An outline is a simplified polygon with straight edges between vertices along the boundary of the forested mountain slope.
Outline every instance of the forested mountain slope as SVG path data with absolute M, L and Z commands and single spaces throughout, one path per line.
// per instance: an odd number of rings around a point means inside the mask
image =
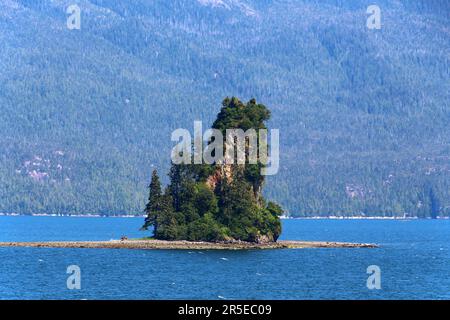
M 382 26 L 379 31 L 366 28 L 367 9 L 374 1 L 306 0 L 166 0 L 143 1 L 101 0 L 2 0 L 0 8 L 0 212 L 39 213 L 99 213 L 104 214 L 143 213 L 151 170 L 156 166 L 163 173 L 170 167 L 171 132 L 178 127 L 193 130 L 193 120 L 202 120 L 205 128 L 210 126 L 225 96 L 238 96 L 247 100 L 253 97 L 273 110 L 270 128 L 281 129 L 280 173 L 267 179 L 267 196 L 281 203 L 293 215 L 414 215 L 422 217 L 450 214 L 450 1 L 376 1 L 381 10 Z M 81 30 L 68 30 L 66 8 L 74 2 L 81 8 Z

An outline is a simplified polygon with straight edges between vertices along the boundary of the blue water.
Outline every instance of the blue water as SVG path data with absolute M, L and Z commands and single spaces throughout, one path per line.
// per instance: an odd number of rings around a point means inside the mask
M 0 248 L 0 298 L 5 299 L 450 299 L 450 220 L 417 220 L 403 221 L 381 220 L 284 220 L 283 239 L 365 242 L 380 243 L 381 249 L 305 249 L 229 251 L 196 251 L 142 250 L 27 248 Z M 59 217 L 0 217 L 0 241 L 99 240 L 116 239 L 123 235 L 130 237 L 140 237 L 148 235 L 138 230 L 142 223 L 141 218 L 81 218 Z M 368 275 L 365 271 L 369 265 L 378 265 L 381 270 L 381 290 L 369 290 L 366 285 Z M 78 265 L 81 270 L 81 290 L 67 290 L 68 265 Z

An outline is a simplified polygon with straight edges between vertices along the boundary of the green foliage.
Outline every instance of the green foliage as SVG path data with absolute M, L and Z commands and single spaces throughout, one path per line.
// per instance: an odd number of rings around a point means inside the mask
M 251 235 L 257 220 L 258 207 L 253 194 L 250 184 L 246 181 L 242 179 L 242 174 L 237 173 L 233 178 L 232 182 L 225 181 L 219 193 L 219 204 L 220 211 L 217 219 L 230 228 L 231 236 L 235 239 L 248 241 L 252 241 L 254 239 Z
M 212 127 L 221 130 L 225 136 L 225 129 L 235 128 L 239 128 L 244 130 L 253 129 L 257 130 L 266 128 L 264 122 L 270 119 L 270 112 L 263 104 L 257 104 L 255 99 L 251 99 L 247 104 L 242 103 L 237 97 L 225 98 L 221 106 L 223 106 Z
M 259 129 L 267 129 L 265 122 L 269 120 L 271 116 L 271 114 L 267 107 L 262 104 L 258 104 L 255 99 L 251 99 L 248 103 L 245 104 L 235 97 L 229 98 L 228 97 L 223 100 L 221 109 L 212 127 L 215 129 L 221 130 L 224 137 L 227 129 L 238 128 L 246 131 L 250 129 L 255 129 L 257 133 Z M 241 179 L 245 179 L 252 184 L 254 194 L 257 195 L 260 191 L 260 189 L 264 182 L 264 177 L 260 173 L 263 166 L 261 162 L 256 163 L 258 164 L 247 164 L 244 169 L 244 177 L 238 177 Z M 259 141 L 257 142 L 260 144 L 263 142 Z
M 211 213 L 204 214 L 204 216 L 188 225 L 187 240 L 194 241 L 221 241 L 230 239 L 229 232 L 228 228 L 220 224 L 216 221 Z
M 154 224 L 154 236 L 156 239 L 167 240 L 173 240 L 182 239 L 186 237 L 186 227 L 184 223 L 184 218 L 182 214 L 173 210 L 173 200 L 171 196 L 166 193 L 162 198 L 161 208 L 156 213 L 156 218 Z
M 194 205 L 198 212 L 201 217 L 209 213 L 215 216 L 218 211 L 218 201 L 213 191 L 204 184 L 198 182 L 195 192 L 193 201 Z
M 170 181 L 164 196 L 159 196 L 160 187 L 158 177 L 154 172 L 150 186 L 151 191 L 147 208 L 151 208 L 145 221 L 144 230 L 148 227 L 149 222 L 154 228 L 154 237 L 158 239 L 171 240 L 211 241 L 238 240 L 254 242 L 268 242 L 277 240 L 281 232 L 281 224 L 278 216 L 284 213 L 280 206 L 270 201 L 267 207 L 263 205 L 265 201 L 260 193 L 263 181 L 261 173 L 252 169 L 252 176 L 247 173 L 247 166 L 237 165 L 220 165 L 216 164 L 206 165 L 202 168 L 197 165 L 185 164 L 180 165 L 173 164 L 169 173 Z M 260 128 L 265 127 L 264 121 L 269 119 L 270 114 L 265 106 L 259 105 L 253 100 L 246 104 L 241 103 L 237 98 L 230 99 L 226 98 L 222 109 L 215 124 L 224 129 L 241 128 L 246 127 L 250 123 Z M 154 199 L 155 194 L 163 201 L 155 211 Z M 209 176 L 199 175 L 200 172 L 209 172 Z M 215 179 L 215 186 L 209 178 Z M 263 167 L 260 162 L 256 168 Z
M 284 210 L 281 207 L 281 206 L 273 202 L 269 202 L 267 206 L 267 209 L 270 213 L 271 214 L 276 217 L 278 216 L 282 216 L 284 214 Z
M 146 206 L 145 211 L 147 217 L 144 224 L 143 229 L 147 230 L 149 226 L 153 225 L 157 229 L 157 222 L 156 224 L 157 216 L 157 212 L 161 210 L 163 205 L 162 202 L 163 201 L 162 196 L 161 184 L 156 169 L 152 173 L 151 182 L 149 186 L 149 195 L 148 202 Z

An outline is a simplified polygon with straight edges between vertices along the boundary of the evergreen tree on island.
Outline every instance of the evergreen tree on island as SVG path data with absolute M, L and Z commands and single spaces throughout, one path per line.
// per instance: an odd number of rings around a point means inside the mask
M 144 225 L 141 229 L 146 230 L 152 225 L 155 233 L 157 230 L 157 217 L 162 208 L 162 192 L 160 180 L 158 175 L 157 170 L 153 170 L 151 180 L 149 187 L 149 193 L 148 202 L 145 209 L 145 212 L 147 216 Z
M 255 164 L 230 164 L 224 163 L 202 164 L 172 164 L 169 175 L 170 183 L 162 194 L 159 178 L 155 170 L 152 175 L 149 199 L 146 209 L 147 216 L 143 229 L 153 228 L 154 238 L 165 240 L 214 241 L 244 241 L 262 243 L 273 242 L 277 240 L 281 232 L 281 224 L 279 216 L 283 214 L 282 208 L 274 202 L 266 202 L 262 195 L 262 187 L 264 183 L 264 177 L 261 173 L 264 164 L 259 161 Z M 222 104 L 222 108 L 211 128 L 220 130 L 225 138 L 226 129 L 241 129 L 245 131 L 249 129 L 266 129 L 265 123 L 270 117 L 270 112 L 264 105 L 256 103 L 254 99 L 245 104 L 238 99 L 234 97 L 225 99 Z M 245 151 L 247 157 L 250 151 L 248 142 Z

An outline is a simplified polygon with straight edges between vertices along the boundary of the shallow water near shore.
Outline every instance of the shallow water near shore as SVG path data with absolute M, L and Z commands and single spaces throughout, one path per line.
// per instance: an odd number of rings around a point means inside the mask
M 79 249 L 39 248 L 0 248 L 0 299 L 450 299 L 450 220 L 283 220 L 283 240 L 331 241 L 377 243 L 381 248 L 347 248 L 222 251 Z M 124 235 L 130 238 L 137 238 L 149 235 L 138 230 L 143 218 L 10 217 L 0 215 L 0 241 L 33 241 L 104 240 L 117 239 Z M 66 270 L 69 265 L 78 265 L 81 270 L 81 290 L 69 290 L 66 285 L 67 277 Z M 381 270 L 381 290 L 369 290 L 366 285 L 368 275 L 366 271 L 369 265 L 378 265 Z

